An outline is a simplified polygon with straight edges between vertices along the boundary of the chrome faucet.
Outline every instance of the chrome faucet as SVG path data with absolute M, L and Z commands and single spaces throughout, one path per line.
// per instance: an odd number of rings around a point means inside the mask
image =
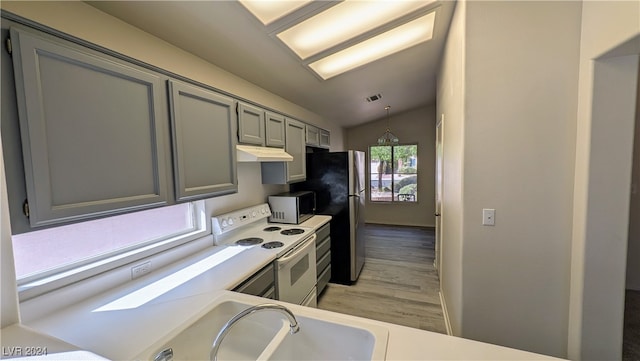
M 157 353 L 156 354 L 153 361 L 173 361 L 174 354 L 172 348 L 167 348 Z
M 289 319 L 290 327 L 290 334 L 296 334 L 300 329 L 297 320 L 291 311 L 285 307 L 277 304 L 271 304 L 267 303 L 253 306 L 239 313 L 232 318 L 221 328 L 212 345 L 210 352 L 210 361 L 217 361 L 217 354 L 222 341 L 226 335 L 234 325 L 236 323 L 243 318 L 247 316 L 260 311 L 269 310 L 277 311 L 285 315 Z

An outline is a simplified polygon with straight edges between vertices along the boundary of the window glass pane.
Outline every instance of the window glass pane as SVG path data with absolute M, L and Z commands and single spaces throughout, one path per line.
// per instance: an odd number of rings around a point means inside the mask
M 394 201 L 413 202 L 417 201 L 417 145 L 406 145 L 404 146 L 395 146 L 393 150 L 394 162 L 395 169 L 394 172 Z
M 370 197 L 371 201 L 392 201 L 392 179 L 393 177 L 391 151 L 392 150 L 390 146 L 372 146 L 370 149 L 370 190 L 371 194 Z
M 16 270 L 18 280 L 32 275 L 82 262 L 97 260 L 157 241 L 193 231 L 196 227 L 193 206 L 189 203 L 185 203 L 90 221 L 16 235 L 12 237 Z
M 370 156 L 370 200 L 376 202 L 392 202 L 396 201 L 405 202 L 417 202 L 418 197 L 417 188 L 417 145 L 386 146 L 371 146 L 369 150 Z

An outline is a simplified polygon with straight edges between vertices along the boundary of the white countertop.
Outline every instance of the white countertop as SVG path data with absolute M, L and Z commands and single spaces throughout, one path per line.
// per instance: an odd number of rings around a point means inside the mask
M 194 322 L 210 308 L 213 300 L 233 292 L 225 291 L 231 289 L 273 260 L 274 256 L 268 256 L 258 248 L 250 248 L 198 275 L 174 277 L 185 269 L 194 269 L 193 265 L 223 252 L 230 247 L 218 246 L 199 253 L 194 256 L 105 293 L 80 302 L 60 311 L 29 323 L 28 326 L 41 334 L 50 335 L 77 347 L 114 360 L 130 360 L 177 329 Z M 389 328 L 387 360 L 483 359 L 488 360 L 521 360 L 554 359 L 550 357 L 411 328 L 370 320 L 366 320 Z M 141 304 L 108 304 L 132 294 L 139 294 L 144 290 L 160 290 L 154 298 Z M 300 226 L 317 229 L 330 220 L 330 216 L 315 216 Z M 163 280 L 189 277 L 189 281 L 182 284 L 170 286 L 160 284 Z M 309 311 L 321 317 L 333 313 L 311 308 Z M 295 311 L 303 306 L 286 304 Z M 3 347 L 5 347 L 5 329 L 3 329 Z M 362 319 L 344 315 L 350 319 Z
M 20 358 L 26 357 L 30 360 L 82 360 L 86 361 L 93 360 L 107 360 L 107 359 L 87 351 L 83 351 L 77 347 L 55 338 L 38 332 L 20 324 L 15 324 L 0 330 L 0 338 L 2 346 L 2 352 L 0 355 L 0 359 Z
M 311 228 L 315 230 L 313 231 L 316 231 L 325 224 L 329 222 L 331 220 L 331 216 L 323 215 L 316 215 L 299 225 L 302 227 Z

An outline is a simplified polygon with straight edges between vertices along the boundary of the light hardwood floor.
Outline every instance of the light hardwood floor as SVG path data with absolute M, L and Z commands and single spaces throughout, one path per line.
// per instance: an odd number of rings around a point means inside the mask
M 366 258 L 364 267 L 358 280 L 354 285 L 348 286 L 330 283 L 319 298 L 318 308 L 436 332 L 446 333 L 446 329 L 438 292 L 439 284 L 437 273 L 433 266 L 435 237 L 433 229 L 367 224 L 365 228 L 366 242 Z

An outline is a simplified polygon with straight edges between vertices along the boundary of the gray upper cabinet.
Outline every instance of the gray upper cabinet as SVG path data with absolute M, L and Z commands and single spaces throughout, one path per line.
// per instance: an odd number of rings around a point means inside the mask
M 330 148 L 330 133 L 328 130 L 320 129 L 319 134 L 319 146 L 322 148 Z
M 238 185 L 237 178 L 235 141 L 236 125 L 235 101 L 233 99 L 193 85 L 173 80 L 168 80 L 169 86 L 176 198 L 179 201 L 187 201 L 237 192 Z
M 270 112 L 265 112 L 266 140 L 266 146 L 282 148 L 285 147 L 285 119 L 282 115 Z
M 158 75 L 107 56 L 99 56 L 90 50 L 59 40 L 54 41 L 29 32 L 12 28 L 13 61 L 31 227 L 89 218 L 167 204 L 170 191 L 168 133 L 166 98 L 163 81 Z
M 293 157 L 293 160 L 289 162 L 265 162 L 261 163 L 262 177 L 263 184 L 285 184 L 303 181 L 306 179 L 306 159 L 305 136 L 305 124 L 296 120 L 285 118 L 285 136 L 286 142 L 285 151 Z
M 305 138 L 306 136 L 306 146 L 325 148 L 330 148 L 330 132 L 312 125 L 307 124 L 306 127 Z
M 306 137 L 305 135 L 306 141 L 306 145 L 317 147 L 319 146 L 319 138 L 320 134 L 319 131 L 321 131 L 317 127 L 310 125 L 307 124 L 306 127 Z
M 285 123 L 286 139 L 286 152 L 293 156 L 293 160 L 287 163 L 287 183 L 303 181 L 306 179 L 306 160 L 305 137 L 305 124 L 295 120 L 287 118 Z
M 238 102 L 237 110 L 238 118 L 238 139 L 239 143 L 263 146 L 265 145 L 265 111 L 258 107 L 242 102 Z

